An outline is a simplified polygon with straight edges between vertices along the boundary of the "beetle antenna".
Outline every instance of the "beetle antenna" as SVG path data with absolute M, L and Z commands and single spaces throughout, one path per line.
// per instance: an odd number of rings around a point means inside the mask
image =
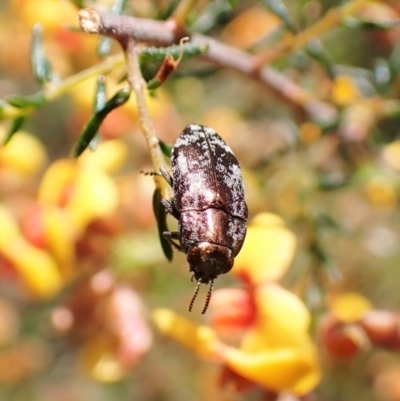
M 213 285 L 214 281 L 212 280 L 211 279 L 209 290 L 207 294 L 205 303 L 203 308 L 202 313 L 203 314 L 205 313 L 208 307 L 211 297 L 213 290 Z
M 190 303 L 189 310 L 190 313 L 192 310 L 193 305 L 199 291 L 200 283 L 201 285 L 201 280 L 198 280 L 197 283 L 194 293 L 194 294 Z

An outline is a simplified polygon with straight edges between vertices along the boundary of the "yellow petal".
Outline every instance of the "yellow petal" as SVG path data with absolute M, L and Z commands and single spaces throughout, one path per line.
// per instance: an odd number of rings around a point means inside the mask
M 271 390 L 276 392 L 285 391 L 289 391 L 299 395 L 307 393 L 317 385 L 320 379 L 320 370 L 316 356 L 315 349 L 311 347 L 299 349 L 295 348 L 291 349 L 290 348 L 271 351 L 267 351 L 255 353 L 248 353 L 232 347 L 226 346 L 222 346 L 218 349 L 220 354 L 224 359 L 225 363 L 233 370 L 245 378 Z
M 76 235 L 70 219 L 66 212 L 61 209 L 49 206 L 43 208 L 43 220 L 47 246 L 54 257 L 62 274 L 65 279 L 71 277 L 75 260 L 75 247 Z
M 331 97 L 333 102 L 334 102 L 340 106 L 344 106 L 349 105 L 355 102 L 361 98 L 361 96 L 355 81 L 349 76 L 342 75 L 335 78 L 333 85 Z
M 47 156 L 44 147 L 37 138 L 25 132 L 21 131 L 14 135 L 10 142 L 5 146 L 0 147 L 0 164 L 6 168 L 14 170 L 25 175 L 33 175 L 43 168 L 47 161 Z
M 273 349 L 308 346 L 310 343 L 308 332 L 310 321 L 310 313 L 302 302 L 296 295 L 276 284 L 267 284 L 255 288 L 254 297 L 257 313 L 257 319 L 254 326 L 245 335 L 242 341 L 241 348 L 246 351 L 251 352 L 257 352 L 266 348 Z
M 395 140 L 383 148 L 382 155 L 384 160 L 390 167 L 398 172 L 399 170 L 400 172 L 400 140 Z
M 93 219 L 109 215 L 117 208 L 119 200 L 119 195 L 116 185 L 113 180 L 100 170 L 85 168 L 80 171 L 75 183 L 75 188 L 66 206 L 66 210 L 71 216 L 73 224 L 79 229 L 85 228 Z
M 41 202 L 53 205 L 59 205 L 62 197 L 62 195 L 67 187 L 73 184 L 79 171 L 76 161 L 72 160 L 58 160 L 47 169 L 42 179 L 38 192 L 38 200 Z
M 5 207 L 0 205 L 0 253 L 6 257 L 14 266 L 29 291 L 34 295 L 40 298 L 46 299 L 54 295 L 61 289 L 62 283 L 61 276 L 57 266 L 49 254 L 31 245 L 22 237 L 18 226 L 12 215 Z
M 154 311 L 152 316 L 153 320 L 159 329 L 163 334 L 167 335 L 180 343 L 200 357 L 206 359 L 215 359 L 215 348 L 219 343 L 214 331 L 208 327 L 203 325 L 198 325 L 191 321 L 167 309 L 158 309 Z
M 7 248 L 1 251 L 5 257 L 12 263 L 28 290 L 35 296 L 42 299 L 50 298 L 60 291 L 62 284 L 62 279 L 57 266 L 54 261 L 48 253 L 31 245 L 21 237 L 9 244 Z
M 76 16 L 77 8 L 72 2 L 61 2 L 54 0 L 27 0 L 19 10 L 22 18 L 27 26 L 32 26 L 38 22 L 47 29 L 59 30 L 63 24 L 76 24 Z
M 375 175 L 369 179 L 365 186 L 365 193 L 370 202 L 375 206 L 391 210 L 395 210 L 398 202 L 397 189 L 396 187 L 397 183 L 392 179 L 383 175 Z
M 19 238 L 21 235 L 19 228 L 14 218 L 7 208 L 0 204 L 0 252 L 6 249 L 11 242 Z
M 113 212 L 117 207 L 119 200 L 119 196 L 117 188 L 113 180 L 94 164 L 92 165 L 82 165 L 73 160 L 61 160 L 54 163 L 46 172 L 40 185 L 38 198 L 40 202 L 58 206 L 66 202 L 65 209 L 70 215 L 73 227 L 79 231 L 83 229 L 95 218 L 106 216 Z M 73 189 L 69 194 L 68 191 L 71 187 Z
M 83 165 L 88 164 L 92 166 L 100 169 L 105 172 L 110 173 L 118 170 L 123 164 L 126 160 L 128 156 L 128 149 L 125 143 L 122 140 L 116 139 L 101 142 L 95 152 L 88 150 L 84 152 L 80 158 L 80 163 Z
M 372 309 L 372 305 L 370 301 L 366 298 L 360 294 L 352 292 L 343 293 L 336 296 L 332 296 L 329 301 L 331 311 L 340 321 L 350 323 L 358 320 L 364 316 L 366 312 L 370 311 Z
M 249 278 L 253 284 L 279 279 L 285 273 L 293 259 L 296 245 L 296 240 L 294 234 L 287 229 L 280 217 L 273 214 L 263 213 L 257 216 L 251 221 L 242 250 L 236 258 L 233 273 L 239 276 L 242 275 Z

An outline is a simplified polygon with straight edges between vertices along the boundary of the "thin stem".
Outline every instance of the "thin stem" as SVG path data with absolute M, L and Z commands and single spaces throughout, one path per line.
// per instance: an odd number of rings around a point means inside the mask
M 47 100 L 51 101 L 55 99 L 68 92 L 71 88 L 88 79 L 94 76 L 102 75 L 106 75 L 116 68 L 120 66 L 124 65 L 124 59 L 123 54 L 118 54 L 108 58 L 102 62 L 84 70 L 63 80 L 62 82 L 58 83 L 51 83 L 47 85 L 44 90 L 45 95 Z
M 314 24 L 297 35 L 283 38 L 280 42 L 273 47 L 269 49 L 265 53 L 258 56 L 257 66 L 260 66 L 264 64 L 269 64 L 281 57 L 285 56 L 298 49 L 304 46 L 311 40 L 317 37 L 321 37 L 322 34 L 338 26 L 344 17 L 353 15 L 372 0 L 353 0 L 342 6 L 330 10 L 320 19 Z
M 108 58 L 102 62 L 84 70 L 61 81 L 53 83 L 49 83 L 44 86 L 41 92 L 48 103 L 71 90 L 76 85 L 94 76 L 103 75 L 107 74 L 117 67 L 123 65 L 125 61 L 122 53 Z M 6 103 L 0 107 L 0 120 L 12 119 L 29 114 L 35 110 L 35 107 L 21 108 L 14 107 Z
M 284 75 L 269 67 L 257 68 L 258 56 L 252 56 L 242 51 L 200 34 L 194 34 L 189 38 L 192 44 L 207 46 L 208 50 L 202 55 L 203 59 L 216 65 L 227 68 L 231 68 L 261 83 L 270 90 L 293 106 L 302 107 L 313 119 L 329 124 L 337 119 L 337 111 L 334 107 L 315 98 L 313 94 L 300 87 Z M 113 37 L 121 42 L 127 38 L 132 38 L 138 41 L 156 45 L 168 46 L 176 42 L 181 38 L 175 28 L 174 24 L 125 16 L 119 16 L 90 9 L 84 9 L 79 12 L 80 22 L 82 29 L 89 33 L 95 33 Z
M 127 78 L 130 85 L 135 94 L 138 108 L 140 125 L 148 147 L 150 151 L 150 156 L 152 161 L 152 165 L 155 172 L 159 172 L 161 167 L 165 166 L 164 156 L 161 151 L 155 128 L 151 119 L 149 111 L 146 102 L 145 89 L 146 91 L 146 85 L 141 73 L 139 58 L 139 52 L 136 46 L 135 40 L 131 38 L 127 38 L 126 41 L 122 41 L 121 43 L 125 51 L 125 55 L 127 64 Z M 171 191 L 165 180 L 157 174 L 154 178 L 156 184 L 161 190 L 162 197 L 172 197 Z

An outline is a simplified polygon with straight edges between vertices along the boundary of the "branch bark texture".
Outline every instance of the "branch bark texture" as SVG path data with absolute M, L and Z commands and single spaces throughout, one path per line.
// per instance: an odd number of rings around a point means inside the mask
M 200 34 L 189 35 L 179 29 L 173 21 L 164 22 L 125 16 L 115 15 L 88 8 L 80 11 L 79 16 L 80 25 L 85 32 L 95 33 L 111 37 L 117 40 L 122 44 L 129 38 L 155 46 L 168 46 L 174 43 L 178 43 L 182 36 L 190 36 L 191 43 L 207 46 L 208 50 L 201 58 L 215 65 L 226 68 L 230 68 L 258 81 L 281 98 L 293 105 L 300 107 L 312 118 L 328 125 L 337 119 L 337 109 L 331 105 L 321 101 L 277 71 L 268 66 L 260 67 L 256 56 L 252 56 L 242 51 Z

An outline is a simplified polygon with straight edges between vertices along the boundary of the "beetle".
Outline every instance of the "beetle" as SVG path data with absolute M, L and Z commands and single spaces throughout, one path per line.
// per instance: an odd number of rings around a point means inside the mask
M 196 124 L 190 124 L 183 131 L 176 141 L 172 149 L 171 158 L 172 177 L 163 166 L 159 171 L 173 189 L 173 200 L 162 199 L 161 201 L 167 212 L 178 220 L 178 232 L 164 231 L 163 236 L 170 242 L 172 246 L 186 254 L 190 269 L 197 284 L 189 309 L 191 312 L 200 284 L 210 284 L 202 314 L 206 311 L 212 294 L 214 280 L 220 275 L 229 272 L 233 266 L 235 257 L 242 247 L 246 234 L 246 224 L 248 216 L 248 211 L 244 196 L 244 191 L 241 171 L 238 161 L 230 148 L 218 134 L 212 128 Z

